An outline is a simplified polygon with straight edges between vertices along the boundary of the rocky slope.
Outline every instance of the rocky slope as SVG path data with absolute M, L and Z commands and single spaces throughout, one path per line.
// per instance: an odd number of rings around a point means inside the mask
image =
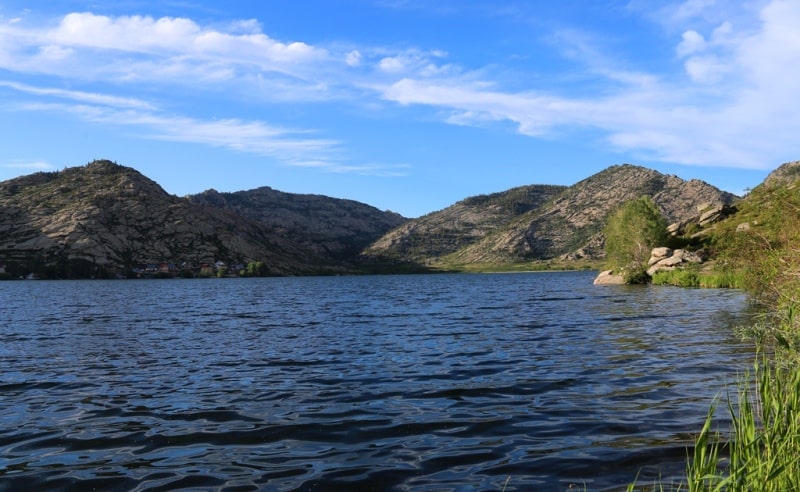
M 75 276 L 74 270 L 81 266 L 80 277 L 100 273 L 117 274 L 144 264 L 168 264 L 172 270 L 220 261 L 231 264 L 264 261 L 270 272 L 277 275 L 315 273 L 328 266 L 325 258 L 287 238 L 280 236 L 258 222 L 219 208 L 204 206 L 168 194 L 158 185 L 133 169 L 105 161 L 96 161 L 87 165 L 50 173 L 38 173 L 0 183 L 0 263 L 33 269 L 33 265 L 57 270 L 54 276 Z
M 468 246 L 484 238 L 488 234 L 510 222 L 515 218 L 539 207 L 566 189 L 562 186 L 540 185 L 518 187 L 504 192 L 467 198 L 443 210 L 410 221 L 390 232 L 371 245 L 365 252 L 366 256 L 391 261 L 400 261 L 422 263 L 429 263 Z
M 356 273 L 366 267 L 378 272 L 387 267 L 492 262 L 513 262 L 552 259 L 599 258 L 602 254 L 602 228 L 610 211 L 625 201 L 647 195 L 653 198 L 669 221 L 685 225 L 732 202 L 736 197 L 697 180 L 687 181 L 633 165 L 614 166 L 572 186 L 533 185 L 465 199 L 445 209 L 411 221 L 361 203 L 313 195 L 296 195 L 265 188 L 224 194 L 213 190 L 186 198 L 175 197 L 133 169 L 98 160 L 88 165 L 51 173 L 38 173 L 0 183 L 0 265 L 16 272 L 43 266 L 49 268 L 49 276 L 85 276 L 125 272 L 144 264 L 161 264 L 176 269 L 221 261 L 233 266 L 251 261 L 265 262 L 271 274 Z M 795 169 L 788 164 L 784 174 L 794 175 Z
M 369 250 L 370 255 L 413 261 L 444 261 L 452 263 L 511 262 L 543 260 L 561 257 L 566 260 L 586 258 L 595 259 L 602 257 L 603 238 L 601 232 L 607 218 L 613 209 L 626 201 L 646 195 L 652 197 L 669 222 L 687 222 L 702 212 L 717 205 L 729 205 L 737 198 L 697 179 L 688 181 L 645 168 L 626 164 L 609 168 L 568 188 L 557 189 L 551 188 L 542 201 L 520 214 L 507 214 L 482 229 L 470 226 L 477 221 L 470 215 L 486 213 L 474 206 L 455 206 L 408 223 L 373 244 Z M 471 241 L 461 243 L 458 248 L 447 250 L 431 240 L 438 233 L 427 225 L 438 223 L 452 224 L 451 228 L 440 227 L 441 233 L 457 237 L 469 237 Z
M 787 186 L 792 184 L 800 178 L 800 161 L 791 161 L 783 164 L 769 174 L 763 183 L 763 185 L 770 187 L 777 186 Z
M 231 193 L 222 193 L 212 190 L 188 197 L 192 202 L 229 210 L 264 224 L 273 233 L 289 239 L 322 256 L 330 257 L 332 261 L 347 260 L 356 256 L 367 246 L 391 229 L 404 223 L 407 219 L 393 212 L 381 211 L 376 208 L 353 200 L 337 199 L 319 195 L 285 193 L 268 187 L 262 187 L 256 189 Z

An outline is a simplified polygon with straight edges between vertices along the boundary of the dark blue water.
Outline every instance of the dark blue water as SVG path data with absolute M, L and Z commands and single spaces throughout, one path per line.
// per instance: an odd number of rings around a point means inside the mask
M 537 273 L 496 275 L 433 275 L 320 278 L 22 282 L 0 282 L 0 490 L 350 490 L 618 490 L 638 476 L 647 480 L 680 475 L 692 437 L 700 428 L 712 399 L 753 361 L 752 350 L 734 336 L 732 326 L 745 322 L 745 298 L 737 291 L 592 286 L 593 273 Z

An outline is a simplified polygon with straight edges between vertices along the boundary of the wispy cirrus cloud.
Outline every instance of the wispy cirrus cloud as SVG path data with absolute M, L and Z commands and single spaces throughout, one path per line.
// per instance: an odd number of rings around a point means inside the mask
M 75 103 L 51 102 L 29 102 L 20 104 L 19 109 L 27 111 L 44 111 L 70 114 L 84 121 L 133 129 L 141 138 L 168 141 L 201 144 L 269 157 L 291 166 L 315 168 L 329 172 L 379 176 L 400 176 L 408 174 L 408 166 L 388 164 L 382 165 L 371 164 L 357 165 L 347 161 L 342 143 L 334 139 L 314 138 L 314 132 L 274 126 L 258 121 L 245 121 L 233 118 L 229 119 L 205 120 L 144 110 L 137 107 L 127 107 L 127 99 L 121 107 Z M 52 169 L 47 163 L 16 163 L 6 167 L 43 170 Z M 71 91 L 67 93 L 78 101 L 95 98 Z M 38 89 L 34 93 L 65 95 L 58 90 Z M 14 84 L 0 84 L 15 88 Z M 26 92 L 30 92 L 31 87 L 26 87 Z
M 44 96 L 62 98 L 81 102 L 121 108 L 128 108 L 144 110 L 153 110 L 157 108 L 154 105 L 148 102 L 138 99 L 127 97 L 121 97 L 107 94 L 70 90 L 48 87 L 37 87 L 11 81 L 6 81 L 0 80 L 0 87 L 4 87 L 12 89 L 19 92 L 37 96 Z
M 446 120 L 455 124 L 485 125 L 489 122 L 506 121 L 514 123 L 521 134 L 539 137 L 582 128 L 600 129 L 608 146 L 654 159 L 673 163 L 750 168 L 764 168 L 792 157 L 791 152 L 797 152 L 796 136 L 800 129 L 796 117 L 800 108 L 800 37 L 796 36 L 795 26 L 800 25 L 800 4 L 789 0 L 772 0 L 760 10 L 757 25 L 740 31 L 726 21 L 710 28 L 707 35 L 687 28 L 676 41 L 675 51 L 685 70 L 684 74 L 657 74 L 616 66 L 612 59 L 571 39 L 562 39 L 571 57 L 577 61 L 586 60 L 584 74 L 593 77 L 602 90 L 574 96 L 552 88 L 515 92 L 505 91 L 493 80 L 482 83 L 461 78 L 407 77 L 383 87 L 382 98 L 405 105 L 425 105 L 447 112 Z M 677 18 L 688 18 L 709 7 L 707 2 L 691 0 L 682 4 L 683 9 Z
M 656 16 L 648 4 L 631 0 L 631 9 L 651 18 L 671 39 L 674 58 L 655 68 L 638 66 L 574 27 L 552 32 L 553 47 L 568 63 L 568 76 L 580 81 L 576 84 L 547 83 L 565 73 L 538 72 L 529 66 L 531 83 L 509 80 L 502 66 L 481 67 L 458 65 L 459 53 L 444 53 L 435 47 L 392 49 L 343 42 L 320 47 L 301 41 L 280 41 L 267 36 L 256 21 L 243 21 L 227 29 L 205 26 L 187 18 L 69 14 L 49 26 L 29 26 L 24 19 L 0 25 L 0 67 L 13 73 L 47 74 L 68 82 L 112 83 L 113 89 L 135 87 L 144 82 L 160 88 L 191 86 L 193 91 L 211 90 L 247 93 L 260 103 L 286 102 L 354 101 L 366 107 L 390 103 L 431 108 L 447 124 L 480 126 L 511 122 L 518 133 L 535 138 L 557 138 L 562 134 L 588 129 L 600 139 L 599 145 L 661 161 L 687 164 L 760 168 L 793 156 L 800 110 L 800 39 L 794 33 L 800 22 L 800 4 L 791 0 L 758 0 L 743 7 L 734 2 L 703 0 L 670 1 Z M 273 157 L 292 165 L 367 172 L 375 166 L 349 164 L 343 141 L 317 137 L 318 132 L 239 118 L 200 119 L 171 113 L 147 101 L 95 91 L 80 91 L 4 82 L 0 86 L 42 99 L 26 106 L 31 109 L 69 112 L 85 120 L 137 129 L 149 138 L 200 143 Z M 416 2 L 388 2 L 392 8 L 420 7 Z M 55 97 L 75 104 L 52 103 Z
M 10 169 L 15 169 L 33 171 L 50 171 L 55 169 L 55 167 L 49 163 L 41 161 L 34 161 L 26 162 L 16 161 L 13 162 L 2 164 L 2 167 Z
M 341 152 L 340 142 L 332 139 L 310 138 L 308 130 L 297 130 L 272 126 L 260 121 L 245 121 L 238 119 L 203 120 L 135 109 L 83 104 L 71 104 L 47 102 L 20 103 L 19 108 L 28 111 L 44 111 L 66 113 L 89 122 L 136 129 L 143 138 L 170 141 L 194 143 L 219 147 L 276 158 L 290 165 L 302 165 L 310 161 L 320 163 L 317 167 L 334 166 L 339 159 L 336 155 Z

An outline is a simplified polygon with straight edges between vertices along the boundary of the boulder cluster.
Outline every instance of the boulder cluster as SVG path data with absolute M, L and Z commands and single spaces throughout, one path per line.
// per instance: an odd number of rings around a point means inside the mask
M 648 275 L 652 276 L 659 271 L 669 271 L 684 267 L 691 264 L 698 264 L 703 262 L 704 258 L 700 252 L 694 252 L 681 249 L 673 249 L 666 247 L 657 247 L 652 250 L 650 259 L 648 262 L 649 267 L 647 271 Z M 624 277 L 611 270 L 607 270 L 599 273 L 594 282 L 595 285 L 620 285 L 626 283 Z
M 666 247 L 660 247 L 652 249 L 651 257 L 648 263 L 649 267 L 647 271 L 648 275 L 652 276 L 659 271 L 670 271 L 691 264 L 698 264 L 703 262 L 704 260 L 700 253 L 679 249 L 673 249 Z

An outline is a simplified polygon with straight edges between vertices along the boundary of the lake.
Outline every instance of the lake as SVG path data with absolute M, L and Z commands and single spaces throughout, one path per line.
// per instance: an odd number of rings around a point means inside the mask
M 700 430 L 712 400 L 755 361 L 752 345 L 737 339 L 732 328 L 747 321 L 746 298 L 740 291 L 592 285 L 594 272 L 179 280 L 81 281 L 25 281 L 0 283 L 0 363 L 0 490 L 342 490 L 485 491 L 544 490 L 619 490 L 636 478 L 680 477 L 693 436 Z

